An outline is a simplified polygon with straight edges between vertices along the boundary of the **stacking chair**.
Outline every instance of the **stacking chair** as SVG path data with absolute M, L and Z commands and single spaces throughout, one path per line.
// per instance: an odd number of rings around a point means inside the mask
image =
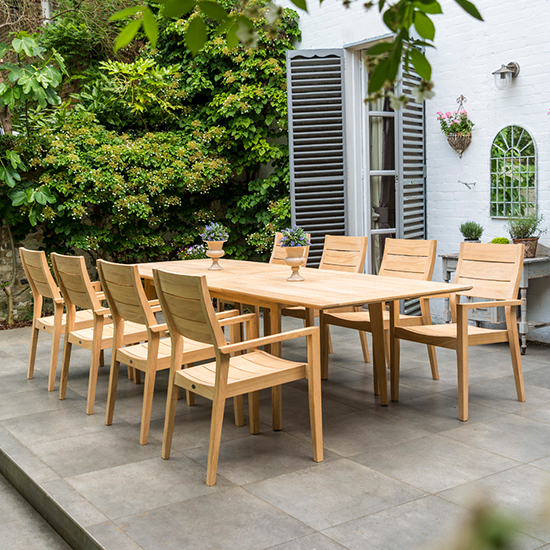
M 37 251 L 19 248 L 22 264 L 31 288 L 34 302 L 30 352 L 27 376 L 28 380 L 33 378 L 39 332 L 44 331 L 52 335 L 52 342 L 48 386 L 48 391 L 53 391 L 55 387 L 55 382 L 59 348 L 61 334 L 66 324 L 66 317 L 63 313 L 65 303 L 47 265 L 45 251 Z M 75 328 L 80 329 L 87 328 L 93 326 L 93 314 L 91 310 L 76 311 L 75 322 Z M 49 298 L 53 300 L 54 310 L 54 316 L 41 317 L 44 298 Z
M 523 245 L 483 244 L 462 242 L 453 283 L 472 285 L 472 290 L 451 294 L 451 306 L 452 324 L 430 325 L 407 327 L 401 327 L 394 308 L 391 312 L 390 332 L 392 388 L 399 383 L 399 340 L 406 340 L 455 350 L 457 356 L 459 410 L 459 419 L 465 422 L 468 418 L 468 347 L 477 345 L 501 342 L 509 343 L 518 401 L 525 401 L 516 310 L 522 303 L 517 297 L 522 270 L 525 249 Z M 504 307 L 506 320 L 506 329 L 491 329 L 468 325 L 468 310 L 480 307 L 484 308 L 495 307 Z M 461 297 L 489 299 L 489 301 L 472 301 L 464 303 L 459 302 Z
M 437 240 L 386 239 L 383 256 L 378 276 L 384 276 L 431 281 L 436 258 Z M 321 330 L 325 330 L 325 326 L 333 325 L 372 333 L 369 312 L 360 310 L 361 311 L 336 313 L 329 311 L 323 314 Z M 399 320 L 400 326 L 413 326 L 427 324 L 432 324 L 428 298 L 420 298 L 421 316 L 400 315 Z M 389 364 L 389 332 L 390 314 L 389 310 L 383 310 L 384 321 L 386 356 Z M 439 379 L 435 348 L 432 346 L 428 346 L 428 351 L 433 379 Z M 328 376 L 328 358 L 325 354 L 321 359 L 323 379 Z M 392 399 L 398 400 L 398 387 L 392 386 Z M 375 392 L 378 393 L 377 384 L 375 384 Z M 374 373 L 376 382 L 376 370 Z
M 102 306 L 101 301 L 105 299 L 104 293 L 97 293 L 97 286 L 91 284 L 83 256 L 66 256 L 53 253 L 51 255 L 54 272 L 66 302 L 67 316 L 59 398 L 64 400 L 66 393 L 71 353 L 73 344 L 92 351 L 90 366 L 86 413 L 93 414 L 100 357 L 102 350 L 112 348 L 114 329 L 109 309 Z M 144 325 L 128 322 L 124 327 L 122 341 L 125 345 L 147 340 L 147 330 Z M 93 327 L 78 330 L 75 325 L 76 307 L 93 310 Z
M 124 265 L 97 260 L 98 272 L 114 322 L 114 336 L 106 416 L 106 425 L 111 425 L 113 420 L 120 363 L 125 364 L 145 374 L 140 440 L 140 444 L 145 445 L 148 439 L 156 374 L 159 370 L 168 369 L 170 365 L 171 351 L 171 341 L 166 336 L 167 325 L 156 323 L 155 314 L 161 308 L 156 308 L 147 300 L 138 270 L 137 265 Z M 213 346 L 187 338 L 184 342 L 184 350 L 179 358 L 178 369 L 183 365 L 214 358 L 215 353 Z M 145 326 L 147 331 L 146 342 L 123 347 L 124 325 L 129 322 Z M 233 326 L 244 320 L 251 321 L 254 315 L 235 317 L 237 311 L 233 310 L 218 315 L 218 319 L 223 319 L 220 324 Z M 235 404 L 236 424 L 243 425 L 242 399 Z M 194 394 L 187 392 L 187 403 L 192 405 Z
M 321 399 L 318 327 L 311 327 L 256 339 L 257 324 L 247 336 L 253 338 L 238 344 L 226 344 L 220 324 L 215 315 L 204 276 L 176 274 L 154 269 L 155 284 L 172 340 L 172 354 L 162 452 L 162 458 L 169 459 L 174 427 L 178 388 L 189 390 L 213 400 L 206 483 L 210 486 L 215 484 L 225 403 L 226 398 L 250 392 L 256 393 L 260 390 L 304 378 L 308 380 L 310 415 L 314 461 L 319 462 L 323 460 Z M 260 346 L 297 338 L 307 336 L 307 362 L 300 363 L 285 360 L 256 349 Z M 185 348 L 184 338 L 191 338 L 214 347 L 216 360 L 210 363 L 185 369 L 179 369 L 181 355 Z M 234 356 L 230 355 L 244 351 L 249 353 Z
M 319 269 L 357 273 L 363 272 L 367 249 L 367 237 L 326 235 L 321 259 Z M 307 309 L 301 306 L 284 307 L 280 313 L 284 316 L 288 316 L 303 319 L 305 324 L 312 324 L 313 320 L 307 318 Z M 359 335 L 365 362 L 370 362 L 366 333 L 360 330 Z M 340 308 L 330 311 L 360 311 L 361 307 L 354 307 L 352 308 Z M 327 334 L 329 345 L 329 353 L 332 353 L 332 344 L 330 338 L 330 333 Z M 326 373 L 322 373 L 322 378 L 326 380 Z

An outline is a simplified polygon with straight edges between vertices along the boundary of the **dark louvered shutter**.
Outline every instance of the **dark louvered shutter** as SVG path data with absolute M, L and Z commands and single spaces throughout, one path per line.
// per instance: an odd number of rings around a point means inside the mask
M 343 108 L 343 50 L 287 51 L 287 73 L 289 128 L 291 197 L 292 207 L 292 223 L 301 227 L 313 236 L 308 265 L 318 265 L 321 258 L 325 234 L 346 235 L 345 166 L 344 115 Z

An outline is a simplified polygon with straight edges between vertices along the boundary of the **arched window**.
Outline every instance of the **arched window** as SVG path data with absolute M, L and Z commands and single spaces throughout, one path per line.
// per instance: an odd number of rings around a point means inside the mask
M 520 126 L 507 126 L 498 133 L 493 142 L 491 152 L 491 217 L 509 217 L 520 216 L 533 212 L 536 208 L 536 155 L 534 141 L 528 132 Z

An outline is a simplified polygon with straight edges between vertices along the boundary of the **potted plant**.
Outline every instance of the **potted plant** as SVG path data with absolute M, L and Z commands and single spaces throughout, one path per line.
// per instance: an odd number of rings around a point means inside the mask
M 510 244 L 510 240 L 508 238 L 504 237 L 496 237 L 491 240 L 491 244 Z
M 466 242 L 474 242 L 479 243 L 482 234 L 484 229 L 481 225 L 474 221 L 469 221 L 462 223 L 459 229 L 463 236 Z
M 461 157 L 463 152 L 466 150 L 471 142 L 471 134 L 474 124 L 468 117 L 468 114 L 461 105 L 458 110 L 453 112 L 437 112 L 437 119 L 440 123 L 441 129 L 446 136 L 449 144 Z
M 539 215 L 537 210 L 522 216 L 512 217 L 508 218 L 507 225 L 507 229 L 511 237 L 514 244 L 524 244 L 525 248 L 525 257 L 530 258 L 535 257 L 538 240 L 541 234 L 545 233 L 547 230 L 546 228 L 542 229 L 540 226 L 544 218 L 542 214 Z
M 292 268 L 292 275 L 286 280 L 291 281 L 302 281 L 305 279 L 299 274 L 299 270 L 302 265 L 306 263 L 306 259 L 304 256 L 305 251 L 310 244 L 310 241 L 303 229 L 296 226 L 282 230 L 282 237 L 279 241 L 279 245 L 285 249 L 287 257 L 285 259 L 285 263 Z
M 211 258 L 213 262 L 209 269 L 210 270 L 220 270 L 224 269 L 218 263 L 220 258 L 224 256 L 223 245 L 228 237 L 227 229 L 219 222 L 214 222 L 205 226 L 204 232 L 200 235 L 203 240 L 207 244 L 208 248 L 206 255 Z

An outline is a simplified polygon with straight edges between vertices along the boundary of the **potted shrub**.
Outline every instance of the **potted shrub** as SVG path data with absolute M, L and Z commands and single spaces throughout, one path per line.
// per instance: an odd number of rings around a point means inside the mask
M 540 227 L 544 218 L 542 214 L 539 215 L 537 211 L 534 211 L 529 214 L 522 216 L 508 218 L 507 225 L 507 229 L 511 237 L 514 244 L 525 244 L 525 257 L 530 258 L 535 257 L 538 240 L 541 234 L 545 233 L 548 229 Z
M 504 237 L 495 237 L 497 238 L 493 238 L 491 241 L 492 244 L 510 244 L 510 240 L 508 238 Z
M 453 112 L 437 112 L 437 119 L 440 123 L 441 129 L 446 136 L 449 144 L 461 157 L 463 152 L 466 150 L 471 142 L 471 134 L 474 124 L 468 117 L 467 111 L 460 106 L 458 110 Z
M 463 236 L 466 242 L 473 242 L 480 243 L 480 238 L 484 230 L 483 226 L 472 220 L 462 223 L 459 229 Z
M 282 237 L 279 241 L 279 245 L 285 249 L 287 257 L 285 259 L 285 263 L 292 268 L 292 275 L 286 280 L 291 281 L 302 281 L 305 279 L 299 274 L 299 270 L 302 265 L 306 263 L 306 259 L 304 256 L 305 251 L 310 244 L 310 241 L 303 229 L 296 226 L 282 230 Z
M 205 226 L 204 232 L 201 235 L 201 237 L 208 247 L 206 254 L 208 257 L 212 258 L 213 263 L 209 268 L 209 270 L 219 270 L 223 269 L 218 263 L 220 258 L 224 255 L 223 246 L 228 237 L 227 229 L 222 224 L 217 222 L 213 222 Z

